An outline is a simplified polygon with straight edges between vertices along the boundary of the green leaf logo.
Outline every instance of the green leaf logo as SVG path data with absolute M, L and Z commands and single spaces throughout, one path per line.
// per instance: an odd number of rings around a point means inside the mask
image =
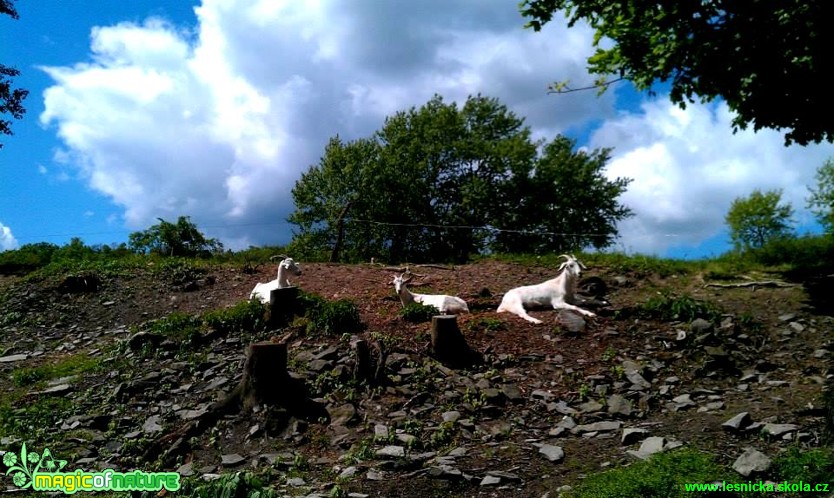
M 15 453 L 9 452 L 5 453 L 3 457 L 3 462 L 8 468 L 6 472 L 7 476 L 11 474 L 14 485 L 23 489 L 31 487 L 33 475 L 43 467 L 52 472 L 60 471 L 66 464 L 66 460 L 55 460 L 47 447 L 40 456 L 37 452 L 28 452 L 24 442 L 21 447 L 19 458 Z

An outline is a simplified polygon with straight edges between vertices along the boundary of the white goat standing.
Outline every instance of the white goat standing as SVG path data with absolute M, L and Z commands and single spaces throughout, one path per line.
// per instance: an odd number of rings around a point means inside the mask
M 513 313 L 532 323 L 542 323 L 542 321 L 529 315 L 525 308 L 550 306 L 554 309 L 566 309 L 573 310 L 588 316 L 595 316 L 595 314 L 572 304 L 574 300 L 574 295 L 581 270 L 587 268 L 573 256 L 561 255 L 567 260 L 560 265 L 559 270 L 563 270 L 559 276 L 539 284 L 514 288 L 505 293 L 496 312 L 508 312 Z
M 284 259 L 278 265 L 277 279 L 265 283 L 257 283 L 255 287 L 250 294 L 250 299 L 258 298 L 262 303 L 266 304 L 270 302 L 270 295 L 272 290 L 277 289 L 290 287 L 291 284 L 288 278 L 290 274 L 297 276 L 303 274 L 300 267 L 292 258 L 282 255 L 276 256 Z
M 469 312 L 467 303 L 459 297 L 446 295 L 432 295 L 413 293 L 407 289 L 406 284 L 412 280 L 412 277 L 404 278 L 405 272 L 399 276 L 394 275 L 392 283 L 402 303 L 403 307 L 413 302 L 417 302 L 429 306 L 434 306 L 439 310 L 441 314 L 458 314 L 464 312 Z

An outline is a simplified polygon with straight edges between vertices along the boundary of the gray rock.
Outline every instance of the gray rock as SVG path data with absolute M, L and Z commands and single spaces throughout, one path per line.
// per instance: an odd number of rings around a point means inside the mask
M 533 445 L 539 448 L 539 452 L 547 458 L 551 462 L 559 462 L 563 460 L 565 456 L 565 454 L 562 448 L 558 446 L 547 444 L 537 443 Z
M 0 358 L 0 363 L 12 363 L 25 360 L 28 358 L 28 354 L 17 354 L 1 357 Z
M 142 429 L 146 434 L 150 434 L 162 431 L 163 427 L 159 423 L 161 416 L 155 415 L 148 418 L 143 425 Z
M 644 439 L 649 435 L 649 431 L 647 429 L 639 428 L 625 428 L 622 433 L 621 442 L 622 445 L 630 445 Z
M 459 411 L 447 411 L 442 414 L 443 421 L 446 422 L 455 422 L 460 418 L 461 414 Z
M 588 413 L 601 411 L 604 407 L 601 403 L 594 401 L 588 401 L 579 405 L 579 411 L 583 413 Z
M 712 323 L 702 318 L 697 318 L 690 323 L 690 331 L 695 335 L 699 335 L 704 333 L 708 333 L 712 332 L 714 327 Z
M 524 401 L 524 397 L 519 387 L 515 384 L 505 384 L 501 386 L 501 390 L 504 396 L 512 402 L 516 403 Z
M 577 434 L 591 432 L 598 432 L 615 431 L 620 429 L 623 423 L 619 421 L 602 421 L 589 424 L 578 425 L 571 430 L 572 434 Z
M 481 480 L 480 485 L 483 486 L 497 485 L 501 483 L 501 478 L 499 477 L 493 476 L 488 474 Z
M 618 414 L 627 417 L 631 416 L 633 410 L 630 401 L 621 395 L 617 394 L 613 394 L 606 399 L 607 405 L 607 412 L 610 414 Z
M 376 451 L 375 453 L 377 457 L 392 458 L 400 458 L 405 457 L 405 448 L 402 446 L 389 445 L 382 448 Z
M 627 372 L 626 375 L 627 380 L 632 383 L 632 388 L 636 390 L 641 390 L 650 388 L 651 384 L 639 373 L 635 371 Z
M 346 479 L 352 477 L 358 472 L 358 468 L 355 466 L 348 466 L 341 471 L 338 476 L 339 479 Z
M 226 466 L 234 466 L 239 464 L 245 461 L 245 458 L 239 454 L 236 453 L 232 454 L 221 455 L 221 465 Z
M 356 409 L 351 403 L 347 403 L 334 407 L 328 407 L 328 411 L 331 421 L 331 425 L 347 425 L 355 420 L 357 414 Z
M 794 424 L 787 424 L 765 423 L 764 427 L 762 428 L 762 432 L 772 437 L 778 437 L 794 431 L 798 430 L 798 426 Z
M 287 480 L 287 484 L 291 486 L 296 487 L 305 486 L 306 484 L 305 480 L 302 478 L 298 477 L 294 477 Z
M 648 458 L 652 455 L 664 451 L 665 438 L 658 436 L 652 436 L 645 439 L 638 450 L 628 450 L 627 453 L 639 459 L 644 460 Z
M 770 458 L 753 448 L 747 448 L 745 452 L 735 461 L 732 467 L 736 471 L 743 476 L 747 477 L 754 473 L 765 472 L 770 468 L 772 463 Z

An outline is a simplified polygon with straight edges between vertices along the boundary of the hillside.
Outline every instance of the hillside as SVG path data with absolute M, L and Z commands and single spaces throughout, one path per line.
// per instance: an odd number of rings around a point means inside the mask
M 533 311 L 545 324 L 532 325 L 512 315 L 494 313 L 502 293 L 515 286 L 539 282 L 555 275 L 555 267 L 485 260 L 452 268 L 416 267 L 415 290 L 458 294 L 469 302 L 472 313 L 459 317 L 458 324 L 471 348 L 483 355 L 483 363 L 464 369 L 449 368 L 429 358 L 429 323 L 410 323 L 400 316 L 401 306 L 390 284 L 392 273 L 374 265 L 305 264 L 293 283 L 328 300 L 349 299 L 357 305 L 365 330 L 360 337 L 381 341 L 387 354 L 385 384 L 371 388 L 352 382 L 353 356 L 350 333 L 305 333 L 303 319 L 282 330 L 227 330 L 203 326 L 186 336 L 174 325 L 193 326 L 188 317 L 239 306 L 256 283 L 274 279 L 274 267 L 260 266 L 251 274 L 236 266 L 142 265 L 72 274 L 59 271 L 37 277 L 1 277 L 0 284 L 0 449 L 13 452 L 22 442 L 68 460 L 68 469 L 174 470 L 199 477 L 251 469 L 282 494 L 324 496 L 555 496 L 587 475 L 633 463 L 655 444 L 668 450 L 679 445 L 709 452 L 728 469 L 751 446 L 774 460 L 791 448 L 807 449 L 822 446 L 826 413 L 821 393 L 831 378 L 834 321 L 800 283 L 783 282 L 778 275 L 753 275 L 752 280 L 781 283 L 755 286 L 744 276 L 709 281 L 701 274 L 683 274 L 596 267 L 582 275 L 600 277 L 607 285 L 610 305 L 586 320 L 571 312 Z M 326 416 L 304 417 L 292 411 L 231 413 L 189 431 L 241 378 L 245 345 L 290 332 L 288 369 Z M 734 428 L 721 425 L 746 411 Z

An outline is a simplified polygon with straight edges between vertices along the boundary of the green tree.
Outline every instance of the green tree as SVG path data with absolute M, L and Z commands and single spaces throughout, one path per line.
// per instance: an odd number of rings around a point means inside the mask
M 613 244 L 617 234 L 616 223 L 621 220 L 633 215 L 632 211 L 618 202 L 617 198 L 625 191 L 631 179 L 619 178 L 610 181 L 604 176 L 603 171 L 610 157 L 610 149 L 601 149 L 590 152 L 574 152 L 575 140 L 560 136 L 545 145 L 541 156 L 537 158 L 532 174 L 515 181 L 514 187 L 521 190 L 508 195 L 510 202 L 518 205 L 509 204 L 502 210 L 505 218 L 500 225 L 518 227 L 523 231 L 499 233 L 492 248 L 500 252 L 524 252 L 562 251 L 587 247 L 604 248 Z
M 737 249 L 742 250 L 763 248 L 767 242 L 792 235 L 791 220 L 793 210 L 790 204 L 781 204 L 782 190 L 771 190 L 764 193 L 757 189 L 747 197 L 736 198 L 732 203 L 724 221 L 729 226 L 731 239 Z
M 129 237 L 129 244 L 132 250 L 141 253 L 152 253 L 169 256 L 177 256 L 192 257 L 222 250 L 223 246 L 218 240 L 205 237 L 198 229 L 195 224 L 190 221 L 190 217 L 180 215 L 176 224 L 157 218 L 160 222 L 144 231 L 131 233 Z
M 0 64 L 0 115 L 4 115 L 8 114 L 15 119 L 21 119 L 25 111 L 22 103 L 28 94 L 27 90 L 12 87 L 12 78 L 17 76 L 21 73 L 17 69 Z M 18 19 L 18 14 L 14 6 L 14 0 L 0 0 L 0 14 L 4 14 L 9 16 L 14 19 Z M 11 121 L 0 118 L 0 134 L 11 135 Z M 0 142 L 0 149 L 4 145 Z
M 827 233 L 834 234 L 834 159 L 829 158 L 817 169 L 816 176 L 817 185 L 815 189 L 809 187 L 810 192 L 810 196 L 807 200 L 808 206 L 817 217 L 818 221 L 822 224 Z
M 345 143 L 337 137 L 330 141 L 321 160 L 302 175 L 292 192 L 296 208 L 288 220 L 299 227 L 291 245 L 294 251 L 323 254 L 340 245 L 342 260 L 367 260 L 374 257 L 392 261 L 463 261 L 487 250 L 559 250 L 590 245 L 605 247 L 617 233 L 613 222 L 630 213 L 616 203 L 616 197 L 624 191 L 627 180 L 607 181 L 599 172 L 608 158 L 608 151 L 574 154 L 572 141 L 561 137 L 544 147 L 541 159 L 525 123 L 496 100 L 478 95 L 470 98 L 461 106 L 446 103 L 437 95 L 423 106 L 394 114 L 372 138 Z M 528 230 L 551 230 L 604 234 L 597 238 L 512 237 L 507 234 Z M 513 231 L 496 232 L 496 227 Z
M 828 24 L 834 16 L 834 4 L 826 0 L 757 0 L 738 2 L 707 0 L 523 0 L 520 6 L 522 15 L 529 19 L 527 25 L 537 31 L 558 11 L 564 11 L 571 27 L 580 21 L 587 22 L 596 31 L 594 39 L 595 53 L 588 58 L 589 72 L 600 76 L 597 86 L 604 90 L 607 81 L 622 79 L 630 80 L 638 90 L 650 90 L 655 82 L 670 82 L 670 100 L 683 107 L 697 96 L 703 103 L 721 97 L 736 114 L 733 121 L 734 131 L 752 124 L 754 128 L 786 129 L 785 144 L 834 141 L 834 121 L 828 119 L 834 109 L 828 83 L 829 50 L 834 44 L 834 33 Z M 566 91 L 565 82 L 554 86 L 555 91 Z

